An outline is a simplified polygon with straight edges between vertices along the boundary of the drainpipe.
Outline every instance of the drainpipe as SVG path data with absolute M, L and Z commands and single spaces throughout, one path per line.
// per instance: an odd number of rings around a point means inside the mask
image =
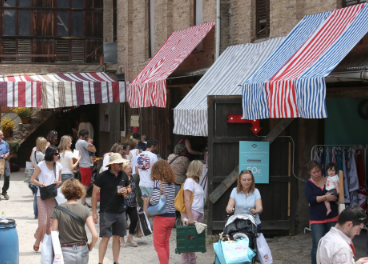
M 215 56 L 216 60 L 218 59 L 220 51 L 220 0 L 217 0 L 216 6 L 216 52 Z

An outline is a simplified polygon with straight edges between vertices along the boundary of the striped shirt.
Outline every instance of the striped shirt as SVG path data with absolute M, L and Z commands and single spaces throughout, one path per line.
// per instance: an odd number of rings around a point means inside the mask
M 165 214 L 159 215 L 157 216 L 170 217 L 175 217 L 175 208 L 174 204 L 175 194 L 175 184 L 169 184 L 163 181 L 162 192 L 166 197 L 167 198 L 166 205 L 166 210 Z M 152 196 L 150 200 L 150 205 L 155 205 L 159 202 L 161 194 L 160 189 L 160 181 L 156 180 L 154 182 L 154 186 Z

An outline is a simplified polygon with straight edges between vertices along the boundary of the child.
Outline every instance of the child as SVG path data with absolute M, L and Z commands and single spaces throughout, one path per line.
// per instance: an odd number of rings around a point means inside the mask
M 331 163 L 327 164 L 326 168 L 328 175 L 326 181 L 326 188 L 327 192 L 334 194 L 337 198 L 337 202 L 338 201 L 339 193 L 339 177 L 337 174 L 337 165 L 334 163 Z M 327 212 L 326 214 L 327 216 L 330 212 L 331 214 L 331 209 L 330 202 L 326 200 L 324 202 L 327 209 Z
M 91 163 L 92 168 L 94 166 L 95 154 L 96 153 L 90 152 L 89 152 Z M 88 139 L 88 144 L 89 148 L 91 146 L 93 146 L 93 139 L 89 138 Z

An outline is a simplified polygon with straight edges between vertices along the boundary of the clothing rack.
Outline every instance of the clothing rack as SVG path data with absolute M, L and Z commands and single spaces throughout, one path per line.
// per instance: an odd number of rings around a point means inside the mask
M 363 159 L 364 169 L 365 183 L 367 179 L 367 152 L 368 144 L 362 145 L 364 144 L 357 144 L 339 145 L 334 145 L 328 144 L 330 145 L 314 145 L 311 150 L 311 160 L 315 159 L 314 158 L 314 152 L 316 148 L 322 148 L 324 149 L 329 147 L 333 148 L 334 147 L 338 148 L 345 147 L 355 147 L 355 145 L 358 149 L 361 145 L 361 149 L 363 150 Z M 304 229 L 304 233 L 306 233 L 306 231 L 311 231 L 311 228 L 309 224 L 309 227 L 305 227 Z M 367 227 L 364 227 L 364 229 L 368 230 Z

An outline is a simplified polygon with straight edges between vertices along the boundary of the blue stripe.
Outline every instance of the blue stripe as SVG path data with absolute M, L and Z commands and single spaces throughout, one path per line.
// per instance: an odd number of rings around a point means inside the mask
M 267 100 L 267 96 L 265 83 L 273 77 L 297 51 L 322 23 L 324 22 L 331 12 L 330 11 L 324 13 L 305 16 L 291 32 L 282 43 L 265 61 L 242 85 L 243 107 L 243 118 L 250 119 L 260 119 L 269 118 L 270 114 Z

